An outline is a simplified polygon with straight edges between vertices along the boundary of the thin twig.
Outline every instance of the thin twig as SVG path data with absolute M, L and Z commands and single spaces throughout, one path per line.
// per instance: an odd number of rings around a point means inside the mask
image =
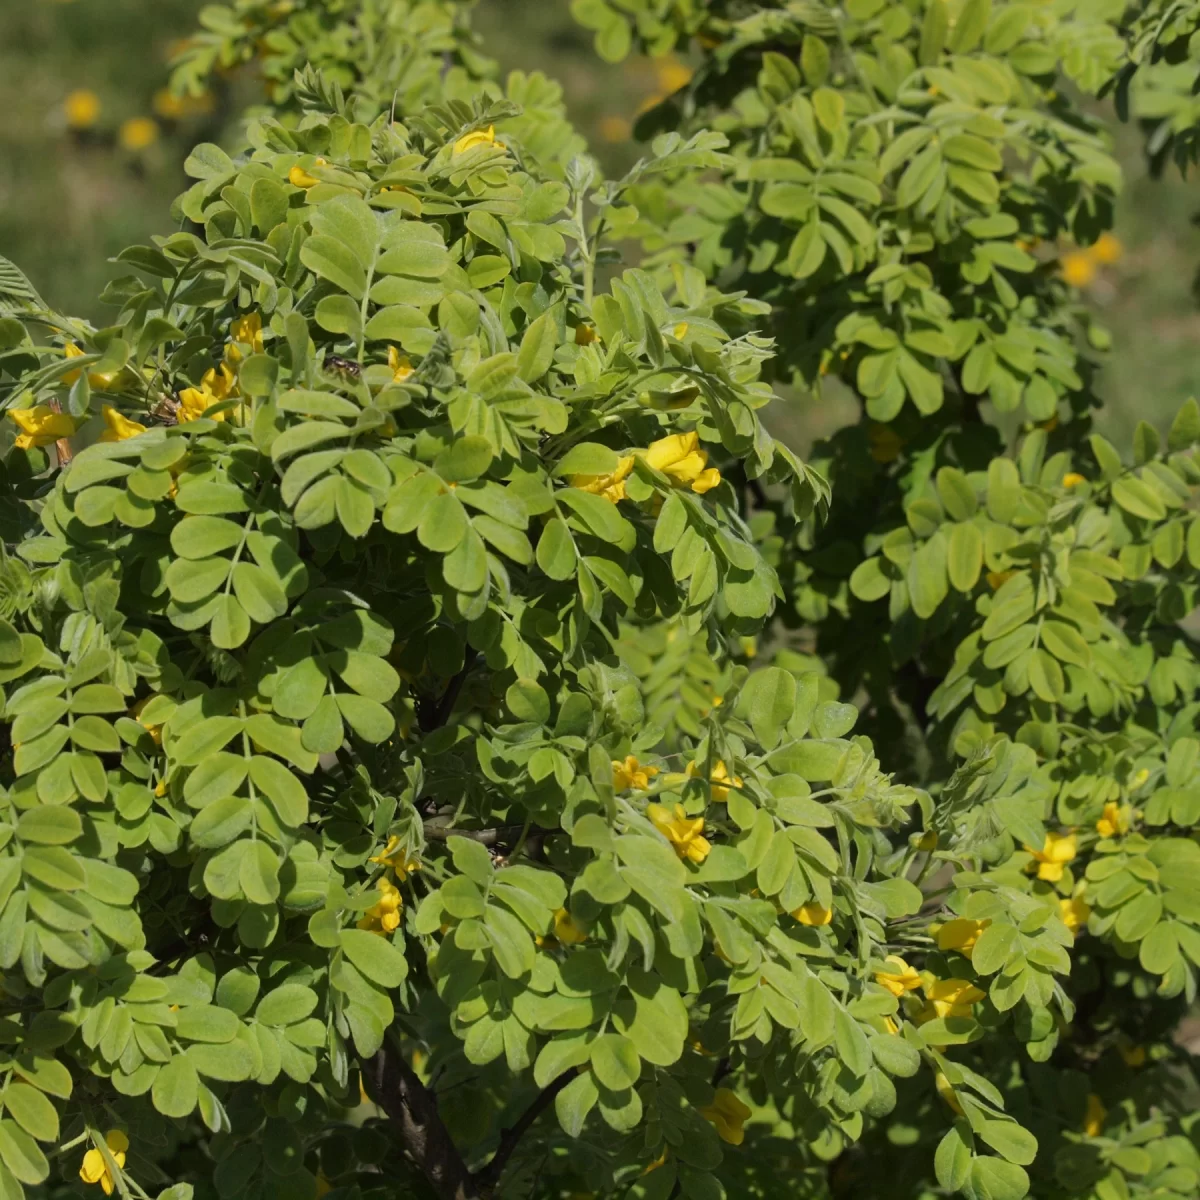
M 552 1103 L 559 1092 L 577 1076 L 577 1070 L 570 1069 L 559 1076 L 544 1088 L 514 1124 L 502 1132 L 500 1142 L 495 1155 L 490 1162 L 474 1176 L 485 1193 L 490 1192 L 498 1182 L 508 1161 L 522 1138 L 545 1109 Z

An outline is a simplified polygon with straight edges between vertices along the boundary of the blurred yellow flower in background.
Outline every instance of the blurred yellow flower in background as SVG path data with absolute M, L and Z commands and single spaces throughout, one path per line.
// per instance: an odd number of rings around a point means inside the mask
M 159 127 L 152 117 L 134 117 L 123 122 L 118 131 L 118 142 L 124 150 L 136 153 L 143 151 L 155 143 L 159 136 Z
M 609 143 L 620 143 L 628 140 L 632 134 L 632 124 L 627 118 L 617 115 L 607 115 L 600 118 L 598 129 L 601 139 Z
M 1097 274 L 1096 262 L 1086 251 L 1071 251 L 1063 256 L 1060 262 L 1060 269 L 1063 279 L 1072 286 L 1080 289 L 1085 288 L 1093 282 Z
M 1121 241 L 1111 233 L 1105 232 L 1091 248 L 1092 257 L 1099 263 L 1106 265 L 1112 265 L 1119 261 L 1124 256 L 1124 247 Z
M 99 98 L 95 92 L 87 89 L 78 89 L 69 93 L 63 101 L 63 110 L 67 124 L 71 129 L 80 130 L 92 127 L 98 118 L 101 107 Z
M 693 70 L 677 59 L 669 56 L 656 62 L 655 66 L 657 82 L 662 90 L 669 93 L 674 92 L 687 85 L 693 77 Z
M 152 100 L 152 108 L 155 114 L 165 120 L 180 120 L 195 116 L 206 115 L 212 112 L 215 105 L 212 93 L 206 90 L 197 95 L 178 94 L 166 87 L 156 92 Z

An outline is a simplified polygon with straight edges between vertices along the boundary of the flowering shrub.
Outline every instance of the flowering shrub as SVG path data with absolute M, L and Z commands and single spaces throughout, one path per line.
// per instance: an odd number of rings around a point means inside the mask
M 177 232 L 123 252 L 104 329 L 50 310 L 16 268 L 0 259 L 0 383 L 6 403 L 0 649 L 5 727 L 0 943 L 7 1077 L 0 1094 L 0 1196 L 91 1189 L 137 1197 L 694 1197 L 886 1195 L 1188 1197 L 1200 1182 L 1188 1057 L 1172 1041 L 1199 965 L 1197 663 L 1190 634 L 1200 522 L 1191 512 L 1200 407 L 1185 405 L 1165 439 L 1143 423 L 1128 461 L 1091 428 L 1088 351 L 1104 342 L 1046 248 L 1063 234 L 1095 242 L 1107 222 L 1118 172 L 1057 74 L 1084 90 L 1150 95 L 1187 44 L 1182 15 L 1088 6 L 864 0 L 773 5 L 576 1 L 605 58 L 696 42 L 701 67 L 642 122 L 656 137 L 625 179 L 601 182 L 545 80 L 514 75 L 502 91 L 451 1 L 239 3 L 206 9 L 175 76 L 181 95 L 219 69 L 256 58 L 274 87 L 235 153 L 204 143 L 189 156 Z M 833 375 L 857 392 L 864 416 L 805 463 L 768 431 L 773 380 L 818 385 Z M 1151 145 L 1188 160 L 1188 126 L 1161 106 Z M 641 265 L 616 269 L 617 242 L 643 245 Z

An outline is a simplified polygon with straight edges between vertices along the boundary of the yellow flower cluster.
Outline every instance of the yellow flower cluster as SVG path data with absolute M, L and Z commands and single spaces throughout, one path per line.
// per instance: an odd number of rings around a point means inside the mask
M 80 1179 L 89 1185 L 99 1183 L 105 1195 L 112 1195 L 116 1187 L 116 1183 L 104 1154 L 99 1148 L 94 1147 L 85 1153 L 79 1173 Z M 113 1130 L 106 1133 L 105 1140 L 109 1152 L 118 1169 L 124 1167 L 129 1144 L 128 1136 L 120 1130 Z
M 736 775 L 731 776 L 726 765 L 723 760 L 718 760 L 713 767 L 712 774 L 709 779 L 711 798 L 714 803 L 726 803 L 728 799 L 730 788 L 739 789 L 744 785 L 741 777 Z M 692 762 L 685 769 L 685 777 L 690 778 L 700 775 L 702 763 Z
M 679 857 L 698 865 L 703 862 L 711 850 L 711 844 L 702 836 L 705 826 L 703 817 L 689 818 L 681 804 L 676 804 L 673 809 L 657 804 L 650 804 L 646 809 L 647 816 L 658 831 L 666 838 Z
M 377 880 L 377 887 L 381 894 L 377 903 L 364 911 L 363 917 L 357 922 L 357 928 L 384 936 L 393 932 L 400 924 L 403 901 L 398 888 L 384 875 Z
M 902 998 L 908 993 L 921 989 L 925 992 L 925 1002 L 914 1017 L 918 1024 L 936 1018 L 970 1017 L 974 1004 L 985 998 L 986 993 L 968 980 L 957 978 L 931 981 L 898 956 L 890 956 L 884 961 L 892 969 L 876 973 L 875 980 L 895 997 Z
M 421 869 L 421 863 L 414 856 L 410 856 L 405 848 L 401 846 L 399 836 L 391 835 L 383 851 L 369 859 L 370 862 L 384 866 L 394 871 L 398 880 L 403 883 L 409 875 Z
M 632 471 L 638 453 L 648 465 L 665 474 L 675 486 L 688 487 L 697 494 L 704 494 L 717 486 L 721 479 L 719 470 L 707 466 L 708 452 L 699 448 L 699 436 L 694 430 L 688 433 L 672 435 L 654 442 L 645 450 L 621 457 L 612 472 L 599 475 L 578 474 L 571 477 L 569 481 L 572 487 L 601 496 L 615 503 L 626 498 L 625 482 Z
M 1049 882 L 1061 881 L 1066 865 L 1076 857 L 1077 843 L 1074 833 L 1060 834 L 1049 832 L 1046 836 L 1043 847 L 1040 851 L 1026 845 L 1024 849 L 1032 855 L 1033 861 L 1027 869 L 1036 873 L 1038 879 Z
M 632 471 L 634 463 L 634 455 L 620 457 L 615 469 L 608 474 L 592 475 L 574 475 L 570 481 L 571 486 L 583 491 L 601 496 L 614 504 L 626 498 L 625 481 Z
M 616 791 L 624 791 L 630 789 L 646 790 L 650 785 L 650 780 L 659 774 L 659 768 L 649 765 L 641 764 L 635 756 L 629 754 L 623 762 L 612 760 L 613 776 L 613 786 Z
M 1124 253 L 1124 248 L 1120 240 L 1110 233 L 1104 233 L 1092 246 L 1067 252 L 1060 260 L 1060 271 L 1063 279 L 1073 287 L 1086 288 L 1095 280 L 1100 267 L 1113 265 L 1121 259 Z
M 264 347 L 262 321 L 259 313 L 252 312 L 234 320 L 230 326 L 231 341 L 226 348 L 224 360 L 217 366 L 210 369 L 202 376 L 200 388 L 190 387 L 181 390 L 178 420 L 182 423 L 198 419 L 207 414 L 207 410 L 223 401 L 240 395 L 234 368 L 248 354 L 261 353 Z M 212 414 L 212 419 L 222 421 L 228 417 L 228 410 Z

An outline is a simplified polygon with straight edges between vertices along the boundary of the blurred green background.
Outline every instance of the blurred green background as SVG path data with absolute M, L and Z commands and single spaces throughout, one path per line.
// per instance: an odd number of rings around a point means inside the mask
M 180 164 L 194 141 L 221 138 L 223 111 L 178 111 L 162 93 L 173 41 L 192 32 L 201 0 L 5 0 L 0 11 L 0 252 L 19 264 L 52 304 L 103 323 L 104 311 L 95 298 L 114 270 L 106 260 L 129 244 L 170 229 L 169 202 L 185 183 Z M 1100 423 L 1110 435 L 1125 440 L 1139 417 L 1163 426 L 1184 399 L 1200 392 L 1200 312 L 1193 289 L 1200 248 L 1195 184 L 1172 171 L 1160 182 L 1149 179 L 1136 131 L 1115 126 L 1112 131 L 1128 180 L 1119 208 L 1114 262 L 1078 259 L 1079 282 L 1114 336 L 1114 348 L 1102 375 L 1101 391 L 1108 404 Z M 591 50 L 589 35 L 572 24 L 566 0 L 482 0 L 475 21 L 490 54 L 508 68 L 543 69 L 564 84 L 570 113 L 608 169 L 619 169 L 637 153 L 628 141 L 632 118 L 653 96 L 680 86 L 687 68 L 675 59 L 634 59 L 615 67 L 602 63 Z M 850 417 L 845 397 L 822 397 L 793 397 L 789 433 L 802 444 Z M 230 80 L 225 108 L 232 112 L 257 98 L 250 80 Z

